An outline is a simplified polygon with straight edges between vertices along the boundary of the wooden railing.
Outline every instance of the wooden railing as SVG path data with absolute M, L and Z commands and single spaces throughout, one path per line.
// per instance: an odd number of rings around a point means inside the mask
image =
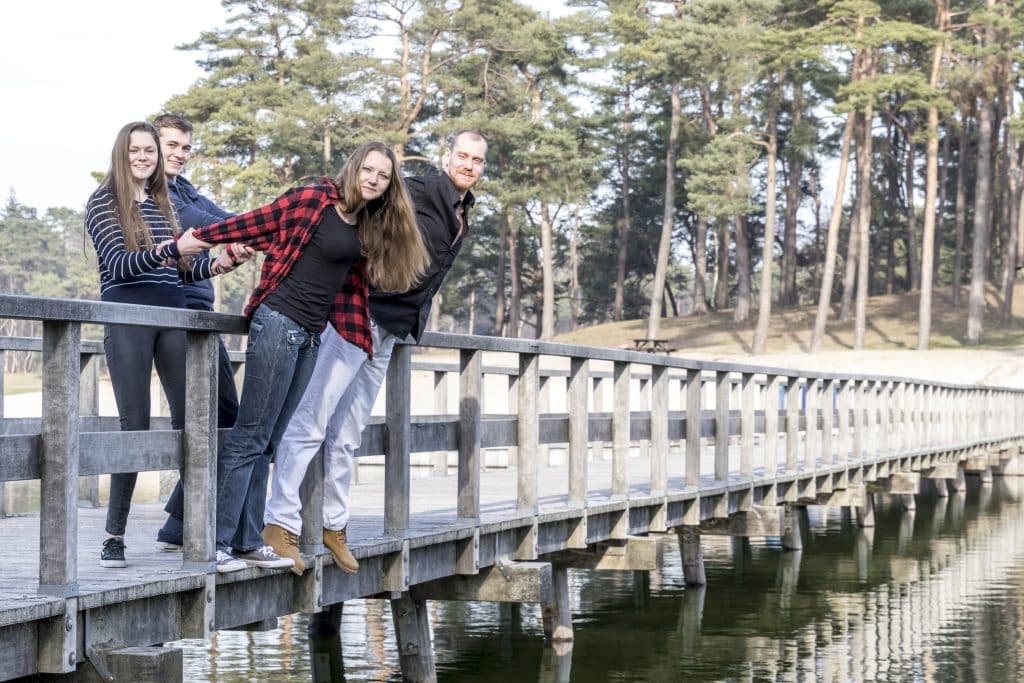
M 439 378 L 458 375 L 458 414 L 413 417 L 410 413 L 414 346 L 396 345 L 386 380 L 386 416 L 367 427 L 360 456 L 385 455 L 386 534 L 403 535 L 409 527 L 411 453 L 457 451 L 457 518 L 460 524 L 480 523 L 480 485 L 483 448 L 516 448 L 515 509 L 523 518 L 539 514 L 538 477 L 544 445 L 565 444 L 568 465 L 563 496 L 567 508 L 593 506 L 595 496 L 618 502 L 641 495 L 647 504 L 661 502 L 661 525 L 680 523 L 664 516 L 673 496 L 692 495 L 695 488 L 742 493 L 766 482 L 805 480 L 855 465 L 870 467 L 937 451 L 978 448 L 1024 435 L 1024 392 L 1005 388 L 960 385 L 899 377 L 807 372 L 752 365 L 702 361 L 631 351 L 523 340 L 448 334 L 427 334 L 420 346 L 458 352 L 458 366 L 422 361 L 421 370 L 434 374 L 437 397 L 448 390 Z M 37 479 L 41 481 L 39 594 L 70 596 L 76 591 L 78 477 L 116 472 L 182 469 L 187 491 L 214 491 L 217 446 L 216 334 L 245 334 L 245 319 L 221 314 L 85 301 L 0 296 L 0 317 L 42 321 L 43 341 L 8 339 L 0 346 L 3 350 L 41 350 L 43 406 L 38 432 L 19 434 L 0 430 L 0 482 Z M 82 343 L 81 326 L 87 323 L 157 326 L 187 330 L 187 370 L 186 429 L 120 433 L 111 421 L 96 420 L 96 342 Z M 215 496 L 186 497 L 184 568 L 213 572 Z M 611 487 L 594 487 L 588 479 L 591 445 L 611 443 Z M 504 414 L 485 409 L 484 377 L 493 373 L 508 377 L 510 405 Z M 633 443 L 644 442 L 651 466 L 644 482 L 629 481 L 627 465 Z M 304 510 L 304 529 L 317 529 L 322 509 L 315 466 L 306 482 L 312 493 Z M 553 413 L 542 404 L 543 390 L 564 383 L 564 412 Z M 483 364 L 489 353 L 514 354 L 512 365 Z M 604 410 L 605 383 L 611 381 L 610 410 Z

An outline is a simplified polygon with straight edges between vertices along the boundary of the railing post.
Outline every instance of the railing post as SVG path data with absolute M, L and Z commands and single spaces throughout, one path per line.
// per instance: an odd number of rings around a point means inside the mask
M 740 473 L 745 480 L 753 477 L 753 460 L 755 421 L 755 404 L 756 394 L 758 390 L 754 373 L 744 372 L 741 378 L 741 403 L 740 426 Z
M 797 452 L 799 441 L 800 380 L 798 376 L 788 376 L 785 402 L 786 422 L 786 471 L 791 473 L 797 470 Z
M 587 398 L 590 380 L 588 358 L 574 357 L 570 361 L 570 376 L 568 386 L 569 438 L 568 449 L 569 479 L 569 501 L 571 506 L 585 506 L 587 493 L 589 424 L 589 415 Z
M 469 521 L 475 524 L 479 523 L 481 458 L 480 453 L 481 438 L 480 434 L 482 389 L 482 352 L 477 350 L 464 350 L 460 350 L 458 457 L 458 520 Z
M 446 415 L 448 411 L 448 373 L 444 371 L 433 371 L 434 407 L 434 415 Z M 431 454 L 433 474 L 446 477 L 447 473 L 448 452 L 441 450 Z
M 517 510 L 524 514 L 538 514 L 538 480 L 537 476 L 539 428 L 537 394 L 539 383 L 539 355 L 535 353 L 521 353 L 519 357 L 517 438 L 518 446 L 517 491 Z
M 216 333 L 187 331 L 186 384 L 185 426 L 183 438 L 184 463 L 183 484 L 185 492 L 183 530 L 183 570 L 210 572 L 215 570 L 217 463 L 218 350 Z
M 40 507 L 40 521 L 39 594 L 70 598 L 77 592 L 77 577 L 79 436 L 80 427 L 79 395 L 81 327 L 78 322 L 46 321 L 43 325 L 43 346 Z
M 803 465 L 804 469 L 813 472 L 817 471 L 820 451 L 818 424 L 819 400 L 818 378 L 807 377 L 805 387 L 805 455 Z
M 612 428 L 613 454 L 611 492 L 613 498 L 622 498 L 628 495 L 628 461 L 630 450 L 630 362 L 615 361 L 613 367 L 613 405 Z
M 715 372 L 716 409 L 715 416 L 714 477 L 717 482 L 727 482 L 729 473 L 730 409 L 731 379 L 729 371 L 719 370 Z
M 853 392 L 855 387 L 855 380 L 845 379 L 840 382 L 840 391 L 838 399 L 838 433 L 839 447 L 838 458 L 840 463 L 846 463 L 850 460 L 852 449 L 851 413 Z
M 764 475 L 773 478 L 778 475 L 778 442 L 779 400 L 780 380 L 779 376 L 768 374 L 766 378 L 764 405 L 765 421 L 764 450 Z
M 651 405 L 650 419 L 651 441 L 651 493 L 660 495 L 667 491 L 667 472 L 669 452 L 669 371 L 667 367 L 651 365 Z
M 700 478 L 701 438 L 701 416 L 702 410 L 701 373 L 700 369 L 686 369 L 686 398 L 685 413 L 686 417 L 685 430 L 686 438 L 685 450 L 684 485 L 689 486 L 698 486 Z
M 407 531 L 410 515 L 410 443 L 411 439 L 410 418 L 411 386 L 411 345 L 396 344 L 392 353 L 386 377 L 387 388 L 385 401 L 386 423 L 385 460 L 385 533 L 400 535 Z
M 548 374 L 540 373 L 538 379 L 538 416 L 550 413 L 550 396 L 551 390 L 550 385 L 552 377 Z M 538 467 L 543 466 L 548 467 L 552 465 L 551 446 L 547 443 L 539 444 L 538 445 Z
M 519 397 L 519 375 L 514 373 L 507 376 L 507 393 L 508 413 L 512 415 L 518 415 Z M 507 447 L 507 465 L 510 467 L 517 466 L 518 460 L 518 445 Z
M 822 449 L 823 461 L 827 466 L 836 463 L 833 433 L 835 423 L 835 412 L 837 389 L 839 382 L 834 379 L 823 380 L 823 396 L 819 406 L 822 413 Z
M 82 416 L 97 416 L 99 412 L 99 382 L 98 359 L 94 353 L 81 353 L 80 358 L 80 412 Z M 86 501 L 94 508 L 99 506 L 99 496 L 98 475 L 90 475 L 79 479 L 79 502 Z
M 860 464 L 864 459 L 865 437 L 865 413 L 867 398 L 867 389 L 869 382 L 865 380 L 850 380 L 855 385 L 852 419 L 852 452 L 853 460 Z

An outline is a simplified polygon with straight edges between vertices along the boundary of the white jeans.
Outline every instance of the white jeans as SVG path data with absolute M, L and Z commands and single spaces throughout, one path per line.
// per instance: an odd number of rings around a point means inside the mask
M 372 360 L 358 347 L 343 339 L 329 324 L 321 335 L 321 344 L 313 373 L 304 395 L 292 416 L 277 449 L 270 498 L 266 506 L 265 523 L 278 525 L 297 535 L 301 532 L 301 502 L 299 490 L 309 464 L 323 443 L 324 447 L 324 492 L 323 527 L 334 530 L 344 529 L 349 519 L 349 493 L 354 453 L 358 448 L 388 366 L 396 337 L 375 325 L 372 330 L 374 354 Z

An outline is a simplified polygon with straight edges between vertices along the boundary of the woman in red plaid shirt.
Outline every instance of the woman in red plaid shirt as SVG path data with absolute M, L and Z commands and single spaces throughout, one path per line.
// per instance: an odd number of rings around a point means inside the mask
M 363 144 L 350 157 L 336 180 L 323 179 L 319 184 L 291 189 L 270 205 L 182 234 L 175 247 L 180 256 L 188 256 L 217 243 L 238 242 L 265 253 L 260 282 L 253 292 L 244 314 L 250 319 L 245 375 L 237 419 L 218 455 L 216 571 L 225 572 L 252 566 L 288 568 L 294 561 L 278 556 L 261 538 L 270 457 L 307 384 L 315 363 L 320 333 L 328 321 L 345 338 L 369 356 L 373 353 L 367 298 L 369 288 L 403 292 L 415 284 L 429 261 L 393 152 L 381 142 Z

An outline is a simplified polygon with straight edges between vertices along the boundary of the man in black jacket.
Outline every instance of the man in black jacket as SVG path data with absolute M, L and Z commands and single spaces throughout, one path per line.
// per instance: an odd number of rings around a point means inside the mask
M 340 568 L 355 573 L 359 565 L 347 547 L 348 498 L 353 459 L 385 376 L 395 341 L 410 339 L 418 341 L 426 328 L 432 301 L 461 249 L 468 230 L 468 214 L 476 199 L 471 191 L 483 173 L 487 148 L 486 140 L 477 132 L 465 130 L 454 135 L 443 158 L 441 175 L 406 177 L 406 184 L 416 210 L 416 220 L 431 259 L 427 271 L 417 287 L 402 293 L 371 292 L 370 301 L 374 348 L 373 359 L 339 336 L 330 325 L 324 330 L 312 379 L 292 417 L 276 451 L 271 497 L 266 506 L 264 540 L 277 554 L 294 559 L 296 573 L 301 573 L 304 566 L 296 542 L 301 529 L 299 489 L 307 468 L 322 443 L 325 453 L 323 540 Z

